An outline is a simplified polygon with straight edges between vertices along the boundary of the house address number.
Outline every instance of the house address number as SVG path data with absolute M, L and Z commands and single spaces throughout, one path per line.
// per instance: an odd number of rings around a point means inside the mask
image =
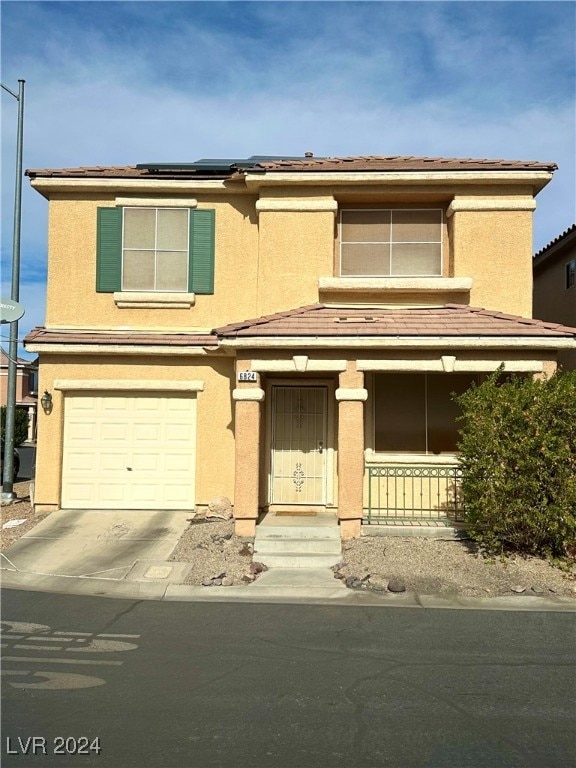
M 253 382 L 257 381 L 257 371 L 242 371 L 238 373 L 238 381 L 246 381 Z

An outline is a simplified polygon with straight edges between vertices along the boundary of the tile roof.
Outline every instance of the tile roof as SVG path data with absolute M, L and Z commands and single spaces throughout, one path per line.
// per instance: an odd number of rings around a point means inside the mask
M 189 163 L 159 165 L 155 168 L 141 167 L 135 165 L 121 166 L 104 166 L 50 169 L 28 169 L 25 174 L 33 179 L 37 177 L 79 178 L 168 179 L 199 179 L 230 178 L 245 170 L 249 172 L 319 172 L 434 171 L 543 171 L 553 171 L 558 168 L 555 162 L 547 162 L 495 159 L 455 158 L 400 156 L 359 156 L 355 157 L 311 157 L 302 159 L 264 160 L 242 167 L 242 161 L 233 161 L 228 169 L 209 171 Z
M 566 245 L 576 237 L 576 223 L 573 224 L 552 240 L 535 254 L 534 257 L 536 264 L 540 263 L 551 252 L 555 252 Z
M 358 157 L 324 158 L 307 158 L 303 160 L 279 160 L 259 163 L 266 171 L 338 171 L 425 171 L 518 170 L 557 170 L 557 163 L 547 162 L 493 159 L 425 157 L 407 156 L 362 156 Z
M 25 338 L 25 343 L 44 344 L 101 344 L 107 346 L 131 346 L 218 347 L 220 340 L 237 338 L 342 337 L 347 339 L 369 337 L 391 338 L 408 337 L 479 337 L 570 338 L 576 337 L 576 328 L 462 305 L 451 304 L 435 308 L 409 308 L 329 307 L 319 303 L 216 328 L 211 334 L 83 331 L 50 330 L 40 327 L 33 329 Z
M 217 347 L 219 342 L 216 336 L 208 334 L 178 333 L 152 333 L 132 331 L 126 332 L 49 330 L 41 327 L 35 327 L 25 338 L 25 343 L 44 344 L 89 344 L 151 346 L 155 345 L 185 347 L 187 346 L 198 347 L 210 346 Z
M 38 361 L 34 359 L 30 360 L 17 357 L 17 366 L 25 366 L 36 367 Z M 4 366 L 8 366 L 10 358 L 8 353 L 2 348 L 0 348 L 0 365 Z
M 559 324 L 540 321 L 464 305 L 449 304 L 439 308 L 410 308 L 328 307 L 320 303 L 216 328 L 214 332 L 224 338 L 269 337 L 401 337 L 409 336 L 432 337 L 442 336 L 459 337 L 569 337 L 576 336 L 576 329 Z

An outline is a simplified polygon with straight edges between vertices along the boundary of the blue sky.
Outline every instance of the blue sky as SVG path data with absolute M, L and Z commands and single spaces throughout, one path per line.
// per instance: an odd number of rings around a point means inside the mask
M 271 154 L 361 155 L 365 154 L 482 157 L 555 161 L 560 167 L 552 183 L 539 195 L 535 223 L 535 251 L 574 223 L 576 206 L 575 9 L 574 2 L 435 2 L 153 2 L 2 2 L 1 10 L 2 82 L 17 91 L 17 78 L 26 78 L 24 161 L 25 168 L 68 167 Z M 33 326 L 43 324 L 46 264 L 47 202 L 23 182 L 21 300 L 27 311 L 19 326 L 21 338 Z M 17 103 L 2 91 L 2 295 L 9 297 Z M 3 325 L 3 344 L 9 328 Z

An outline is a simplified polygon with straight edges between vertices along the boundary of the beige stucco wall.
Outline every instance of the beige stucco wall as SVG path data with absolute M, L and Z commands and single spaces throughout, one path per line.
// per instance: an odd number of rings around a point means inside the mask
M 61 477 L 60 472 L 63 448 L 64 393 L 54 387 L 55 380 L 122 380 L 138 382 L 145 380 L 175 382 L 199 380 L 204 382 L 204 389 L 190 396 L 197 396 L 196 491 L 196 504 L 203 505 L 216 496 L 223 495 L 233 499 L 234 485 L 234 428 L 231 393 L 233 386 L 233 362 L 231 358 L 206 357 L 193 360 L 181 358 L 159 357 L 152 358 L 120 357 L 103 357 L 97 362 L 92 358 L 51 355 L 42 359 L 40 384 L 42 392 L 47 388 L 53 395 L 53 411 L 47 416 L 39 407 L 38 428 L 38 441 L 35 502 L 38 507 L 57 508 L 60 502 Z
M 474 281 L 470 295 L 470 305 L 531 318 L 532 308 L 532 210 L 509 211 L 503 210 L 456 211 L 452 218 L 454 277 L 472 277 Z
M 255 312 L 258 280 L 258 231 L 253 197 L 240 195 L 195 197 L 198 201 L 198 208 L 213 208 L 216 212 L 216 273 L 214 295 L 197 295 L 195 305 L 189 309 L 162 309 L 120 308 L 115 305 L 112 293 L 96 293 L 96 237 L 97 207 L 106 205 L 115 206 L 114 197 L 91 195 L 89 200 L 60 195 L 50 202 L 49 221 L 49 251 L 46 326 L 51 327 L 92 328 L 168 329 L 179 330 L 210 329 L 234 320 L 252 316 Z
M 338 231 L 337 205 L 393 205 L 395 189 L 384 187 L 379 204 L 371 187 L 357 188 L 353 197 L 338 197 L 338 190 L 293 187 L 262 189 L 258 195 L 241 188 L 210 193 L 180 195 L 181 199 L 216 211 L 216 272 L 214 296 L 196 295 L 195 305 L 187 309 L 121 308 L 115 305 L 113 294 L 95 291 L 96 249 L 96 207 L 117 204 L 113 189 L 101 194 L 93 192 L 53 192 L 50 204 L 47 327 L 167 330 L 207 330 L 223 324 L 308 304 L 318 301 L 318 278 L 337 275 Z M 473 278 L 470 304 L 526 316 L 531 316 L 532 199 L 528 191 L 479 186 L 467 189 L 465 198 L 456 183 L 452 188 L 397 192 L 396 205 L 408 206 L 418 205 L 443 207 L 447 212 L 444 257 L 444 276 Z M 377 301 L 379 296 L 369 295 L 365 300 Z M 410 297 L 402 296 L 402 303 L 410 303 Z M 444 295 L 437 297 L 440 304 L 447 299 Z M 468 301 L 465 293 L 456 300 Z M 450 206 L 456 203 L 460 206 L 452 212 Z M 505 210 L 508 201 L 514 210 Z M 471 199 L 472 210 L 465 209 Z
M 259 265 L 258 315 L 318 302 L 318 277 L 333 275 L 334 241 L 334 213 L 327 211 L 262 211 L 259 215 Z

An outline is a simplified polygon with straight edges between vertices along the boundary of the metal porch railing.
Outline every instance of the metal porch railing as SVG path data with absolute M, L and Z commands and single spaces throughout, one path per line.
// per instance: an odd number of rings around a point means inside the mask
M 435 521 L 447 525 L 463 521 L 463 508 L 460 483 L 462 473 L 460 467 L 456 465 L 443 466 L 437 465 L 397 465 L 367 465 L 368 477 L 368 505 L 366 522 L 370 524 L 413 523 L 417 521 Z

